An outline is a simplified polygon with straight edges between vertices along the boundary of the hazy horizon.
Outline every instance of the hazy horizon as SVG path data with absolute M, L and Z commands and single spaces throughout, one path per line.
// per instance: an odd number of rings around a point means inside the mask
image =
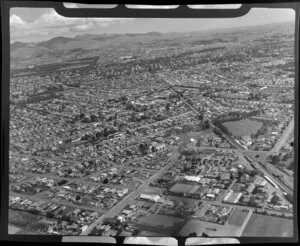
M 79 36 L 96 35 L 115 35 L 119 34 L 123 35 L 130 34 L 140 34 L 155 33 L 153 32 L 164 34 L 183 33 L 212 32 L 219 32 L 227 30 L 239 30 L 243 28 L 248 28 L 246 27 L 252 28 L 256 27 L 272 25 L 279 24 L 290 24 L 288 23 L 295 24 L 291 21 L 282 21 L 284 22 L 268 23 L 266 24 L 252 25 L 240 27 L 224 27 L 226 28 L 218 27 L 207 30 L 200 30 L 182 31 L 176 32 L 172 31 L 168 32 L 169 31 L 163 32 L 159 32 L 154 30 L 145 32 L 126 32 L 106 33 L 91 33 L 77 34 L 73 36 L 69 36 L 59 35 L 52 37 L 48 39 L 36 41 L 29 41 L 25 42 L 21 41 L 17 41 L 11 42 L 11 44 L 18 43 L 18 42 L 25 43 L 34 43 L 45 42 L 59 37 L 64 38 L 75 38 Z
M 198 18 L 183 19 L 177 18 L 70 18 L 59 15 L 54 9 L 48 8 L 41 8 L 37 9 L 27 8 L 12 8 L 10 12 L 10 40 L 11 44 L 15 42 L 35 42 L 46 41 L 59 36 L 72 38 L 79 35 L 92 34 L 117 34 L 159 32 L 163 33 L 186 32 L 191 32 L 215 30 L 247 27 L 288 22 L 295 20 L 295 12 L 291 9 L 275 9 L 259 8 L 251 9 L 245 16 L 234 18 L 222 18 L 218 19 Z

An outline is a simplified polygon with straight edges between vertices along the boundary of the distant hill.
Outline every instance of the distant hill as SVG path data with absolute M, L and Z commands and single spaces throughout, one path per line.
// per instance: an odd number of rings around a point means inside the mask
M 11 48 L 10 46 L 11 50 L 15 50 L 19 48 L 26 47 L 27 43 L 21 42 L 13 42 L 15 43 L 11 44 Z
M 53 38 L 47 41 L 39 42 L 38 45 L 40 47 L 44 47 L 49 49 L 58 47 L 63 44 L 65 44 L 73 40 L 73 38 L 63 37 L 57 37 Z
M 115 34 L 90 34 L 78 35 L 72 38 L 68 37 L 64 37 L 58 36 L 46 41 L 26 43 L 24 42 L 16 42 L 10 45 L 11 64 L 13 68 L 17 64 L 24 64 L 25 66 L 31 63 L 42 63 L 46 62 L 54 61 L 64 54 L 64 58 L 72 58 L 72 56 L 77 57 L 87 53 L 87 51 L 98 50 L 102 48 L 111 44 L 111 41 L 116 40 L 121 42 L 126 41 L 135 40 L 141 38 L 154 38 L 162 36 L 164 34 L 157 32 L 149 32 L 147 33 L 137 33 Z
M 226 29 L 219 29 L 204 31 L 164 33 L 157 32 L 137 33 L 126 33 L 122 34 L 118 33 L 106 34 L 88 34 L 78 35 L 72 38 L 59 36 L 46 41 L 26 43 L 24 42 L 16 42 L 10 45 L 11 69 L 22 68 L 33 65 L 54 63 L 60 61 L 84 58 L 95 56 L 101 56 L 108 57 L 132 55 L 131 52 L 133 46 L 138 45 L 141 51 L 147 49 L 153 49 L 171 47 L 183 47 L 187 45 L 195 46 L 210 45 L 217 42 L 220 43 L 234 42 L 238 40 L 252 38 L 256 35 L 274 35 L 269 37 L 273 39 L 275 34 L 280 36 L 284 34 L 288 38 L 292 38 L 294 30 L 294 25 L 291 21 L 284 23 L 277 23 L 255 26 L 230 28 Z

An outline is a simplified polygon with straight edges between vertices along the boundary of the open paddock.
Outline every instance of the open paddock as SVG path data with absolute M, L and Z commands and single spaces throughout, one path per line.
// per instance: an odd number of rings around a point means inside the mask
M 242 237 L 292 237 L 293 235 L 293 220 L 277 217 L 262 215 L 257 214 L 253 214 L 250 218 L 250 219 L 245 228 L 243 232 Z

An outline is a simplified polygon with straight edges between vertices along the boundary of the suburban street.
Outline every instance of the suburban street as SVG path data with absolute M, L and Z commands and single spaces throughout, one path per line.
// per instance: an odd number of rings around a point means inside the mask
M 98 219 L 89 226 L 81 235 L 88 235 L 91 230 L 97 225 L 102 223 L 102 221 L 106 218 L 112 217 L 116 215 L 125 207 L 130 204 L 132 204 L 132 201 L 140 195 L 149 185 L 152 182 L 161 176 L 164 172 L 167 169 L 174 164 L 179 156 L 179 154 L 175 154 L 167 165 L 161 169 L 152 176 L 145 181 L 140 187 L 132 192 L 124 198 L 124 199 Z
M 279 179 L 275 177 L 274 178 L 271 172 L 267 169 L 261 165 L 257 163 L 252 163 L 256 166 L 255 167 L 262 171 L 266 175 L 272 177 L 272 178 L 275 182 L 284 192 L 288 192 L 291 193 L 292 191 L 290 188 Z M 288 126 L 273 149 L 273 151 L 276 150 L 282 146 L 282 145 L 286 140 L 291 132 L 292 132 L 294 124 L 294 120 L 292 119 Z M 245 156 L 246 151 L 235 141 L 230 137 L 224 133 L 221 134 L 230 142 L 228 143 L 232 144 L 239 151 Z M 183 96 L 179 95 L 182 101 L 195 113 L 199 116 L 201 115 L 194 107 L 187 102 Z M 160 80 L 165 83 L 176 93 L 179 93 L 173 88 L 174 84 L 171 81 L 161 76 Z M 215 126 L 209 121 L 210 126 L 214 129 L 214 128 L 218 128 Z
M 227 24 L 221 20 L 222 30 L 211 25 L 203 29 L 203 20 L 183 18 L 178 22 L 177 18 L 150 18 L 143 22 L 140 18 L 102 18 L 99 22 L 89 18 L 83 22 L 76 18 L 67 18 L 49 8 L 31 16 L 33 9 L 12 8 L 9 13 L 11 34 L 9 38 L 9 89 L 5 93 L 9 98 L 9 118 L 3 123 L 9 129 L 9 223 L 15 234 L 106 236 L 172 236 L 185 235 L 237 237 L 245 236 L 271 238 L 293 236 L 294 191 L 298 178 L 294 168 L 297 163 L 294 159 L 295 93 L 294 21 L 285 8 L 271 15 L 257 13 L 254 18 L 232 18 Z M 39 30 L 30 36 L 26 30 Z M 273 11 L 270 7 L 262 11 Z

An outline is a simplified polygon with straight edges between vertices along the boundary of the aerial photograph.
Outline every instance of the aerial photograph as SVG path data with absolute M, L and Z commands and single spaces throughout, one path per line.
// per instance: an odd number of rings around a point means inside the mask
M 58 235 L 168 237 L 293 237 L 294 168 L 295 54 L 295 11 L 287 9 L 251 9 L 245 16 L 223 19 L 175 18 L 72 18 L 61 16 L 53 8 L 11 8 L 10 13 L 10 101 L 9 150 L 9 234 L 26 235 Z

